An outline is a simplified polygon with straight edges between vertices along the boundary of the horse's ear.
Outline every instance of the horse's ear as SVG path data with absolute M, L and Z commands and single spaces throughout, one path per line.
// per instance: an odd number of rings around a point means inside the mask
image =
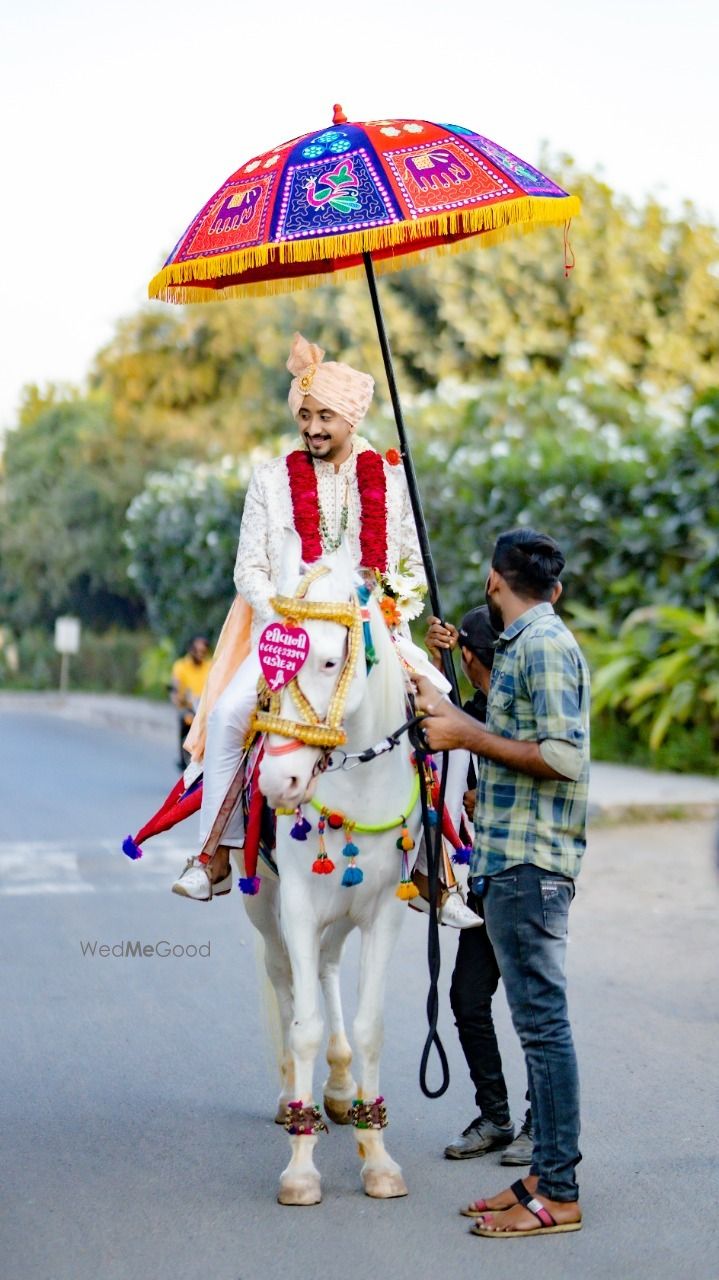
M 280 594 L 286 596 L 293 595 L 303 571 L 301 539 L 296 531 L 288 529 L 285 534 L 282 549 L 282 568 L 278 585 Z

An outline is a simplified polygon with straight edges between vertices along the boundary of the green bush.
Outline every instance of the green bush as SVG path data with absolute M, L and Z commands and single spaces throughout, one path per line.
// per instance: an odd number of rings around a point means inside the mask
M 616 625 L 637 607 L 663 603 L 698 609 L 719 581 L 719 491 L 716 460 L 719 443 L 719 394 L 703 398 L 684 424 L 664 424 L 631 395 L 600 385 L 583 386 L 571 378 L 567 383 L 542 381 L 510 392 L 501 386 L 453 404 L 447 393 L 419 414 L 417 465 L 445 611 L 450 618 L 482 600 L 491 550 L 498 533 L 516 525 L 532 525 L 555 536 L 567 555 L 563 603 L 606 609 Z
M 639 734 L 636 727 L 629 724 L 626 715 L 620 711 L 606 711 L 592 714 L 591 739 L 592 760 L 612 762 L 673 772 L 708 774 L 716 776 L 719 771 L 719 758 L 709 725 L 674 725 L 660 747 L 654 750 L 649 747 L 645 736 Z
M 714 604 L 710 600 L 701 612 L 661 604 L 633 611 L 616 633 L 605 612 L 575 609 L 574 618 L 580 629 L 582 644 L 594 667 L 593 688 L 593 707 L 595 714 L 612 711 L 629 731 L 633 730 L 638 741 L 656 753 L 685 729 L 698 731 L 704 737 L 708 755 L 704 768 L 719 754 L 719 618 Z
M 79 654 L 69 658 L 69 690 L 130 694 L 142 693 L 147 695 L 167 697 L 166 686 L 170 680 L 170 667 L 175 654 L 170 657 L 164 686 L 152 688 L 142 687 L 141 674 L 144 653 L 153 645 L 153 637 L 147 632 L 134 632 L 115 629 L 99 634 L 83 630 Z M 29 629 L 13 641 L 17 654 L 17 667 L 13 670 L 0 652 L 0 685 L 8 689 L 57 690 L 60 682 L 60 656 L 55 652 L 52 634 L 39 629 Z
M 191 635 L 202 632 L 214 644 L 234 595 L 233 572 L 246 486 L 250 469 L 248 463 L 228 458 L 215 465 L 180 464 L 173 472 L 153 474 L 128 509 L 126 542 L 132 556 L 128 572 L 144 597 L 151 627 L 159 637 L 170 637 L 173 644 L 184 650 Z

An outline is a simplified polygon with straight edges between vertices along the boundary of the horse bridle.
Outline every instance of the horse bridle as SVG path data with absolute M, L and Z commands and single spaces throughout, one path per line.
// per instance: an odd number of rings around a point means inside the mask
M 332 695 L 325 721 L 320 717 L 303 691 L 296 676 L 285 685 L 302 719 L 289 719 L 281 715 L 281 691 L 272 692 L 262 676 L 258 685 L 259 707 L 252 721 L 251 732 L 277 735 L 289 739 L 286 744 L 276 747 L 265 744 L 265 753 L 271 756 L 285 755 L 304 746 L 320 747 L 322 752 L 314 773 L 324 771 L 331 751 L 347 741 L 342 723 L 348 692 L 355 673 L 362 640 L 362 619 L 359 601 L 355 595 L 345 603 L 313 602 L 305 598 L 310 585 L 329 571 L 325 566 L 318 566 L 303 577 L 293 597 L 275 596 L 270 600 L 271 608 L 291 626 L 306 620 L 320 620 L 341 624 L 348 629 L 347 655 Z

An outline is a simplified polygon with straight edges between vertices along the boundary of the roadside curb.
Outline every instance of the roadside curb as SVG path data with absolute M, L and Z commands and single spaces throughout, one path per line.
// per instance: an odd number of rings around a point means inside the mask
M 719 814 L 719 780 L 706 776 L 663 773 L 631 766 L 594 762 L 591 769 L 588 820 L 595 827 L 658 821 L 711 820 Z M 0 712 L 23 711 L 56 715 L 71 720 L 174 744 L 177 733 L 177 713 L 170 704 L 124 695 L 71 692 L 63 695 L 55 692 L 0 691 Z
M 19 691 L 2 691 L 0 695 L 0 712 L 17 710 L 57 715 L 67 719 L 167 741 L 177 736 L 177 712 L 170 704 L 118 694 L 66 693 Z

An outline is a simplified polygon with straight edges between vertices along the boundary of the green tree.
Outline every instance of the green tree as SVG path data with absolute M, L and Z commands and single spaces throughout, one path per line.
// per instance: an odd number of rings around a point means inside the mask
M 180 463 L 171 473 L 153 473 L 128 509 L 125 542 L 131 556 L 129 575 L 146 602 L 149 622 L 158 636 L 170 638 L 179 651 L 192 633 L 205 633 L 214 644 L 234 595 L 232 579 L 249 466 L 227 458 L 216 464 Z
M 120 539 L 125 510 L 137 484 L 137 458 L 118 449 L 111 417 L 105 405 L 77 399 L 51 405 L 7 437 L 0 523 L 0 556 L 3 566 L 2 589 L 6 618 L 18 629 L 39 623 L 48 625 L 58 612 L 74 612 L 87 624 L 104 625 L 113 620 L 133 625 L 142 614 L 142 600 L 126 578 L 127 559 Z

